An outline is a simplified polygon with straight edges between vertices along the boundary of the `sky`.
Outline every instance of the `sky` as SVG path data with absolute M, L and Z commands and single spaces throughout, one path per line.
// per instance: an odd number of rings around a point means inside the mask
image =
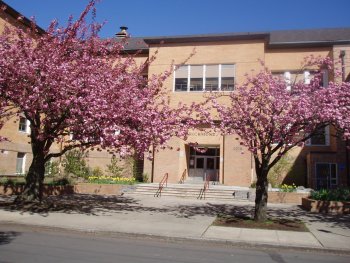
M 119 0 L 101 0 L 97 5 L 97 20 L 101 22 L 107 21 L 100 34 L 101 37 L 112 37 L 119 31 L 119 27 L 123 25 L 129 27 L 128 32 L 134 37 L 202 34 L 238 32 L 250 32 L 295 29 L 330 28 L 339 27 L 350 27 L 350 0 L 226 0 Z M 64 25 L 70 14 L 77 18 L 89 1 L 87 0 L 3 0 L 8 4 L 26 17 L 35 16 L 38 25 L 46 29 L 52 19 L 56 19 Z

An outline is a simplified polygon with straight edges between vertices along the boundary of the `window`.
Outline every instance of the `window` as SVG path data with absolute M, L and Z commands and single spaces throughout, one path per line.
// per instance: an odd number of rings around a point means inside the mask
M 287 90 L 291 90 L 293 84 L 302 81 L 306 84 L 310 84 L 312 76 L 317 72 L 311 72 L 307 70 L 301 73 L 296 71 L 277 72 L 273 73 L 273 75 L 278 76 L 282 76 L 286 83 L 287 89 Z M 320 85 L 323 87 L 328 87 L 329 79 L 328 74 L 329 76 L 328 70 L 323 69 L 321 72 L 321 81 Z
M 219 65 L 208 65 L 206 66 L 205 75 L 205 90 L 210 91 L 218 91 L 219 89 L 219 78 L 218 74 L 219 70 Z
M 30 123 L 25 117 L 20 117 L 19 120 L 19 127 L 18 129 L 19 131 L 29 133 Z
M 189 77 L 188 70 L 188 66 L 181 66 L 176 70 L 175 77 L 175 91 L 187 91 L 188 83 L 188 75 Z
M 25 171 L 25 164 L 26 154 L 21 152 L 18 152 L 17 155 L 16 170 L 16 174 L 18 174 L 23 175 Z
M 327 126 L 323 128 L 316 132 L 316 134 L 311 137 L 306 143 L 306 145 L 313 146 L 328 146 L 330 142 L 329 141 L 329 126 Z
M 334 188 L 338 183 L 337 168 L 337 164 L 335 163 L 316 163 L 316 184 L 317 182 L 316 188 L 319 189 L 323 189 Z
M 174 73 L 174 91 L 178 92 L 183 91 L 191 92 L 210 91 L 233 91 L 235 82 L 235 66 L 232 64 L 225 65 L 221 64 L 215 65 L 186 65 L 178 67 Z
M 328 87 L 329 81 L 328 72 L 329 71 L 325 69 L 321 71 L 321 83 L 320 83 L 322 87 L 326 87 L 324 88 Z
M 203 70 L 203 66 L 201 66 L 195 65 L 197 66 L 192 66 L 188 69 L 190 69 L 190 91 L 202 91 L 203 89 L 203 74 L 204 76 Z
M 224 91 L 230 91 L 234 90 L 234 81 L 235 83 L 234 74 L 234 65 L 221 65 L 221 90 Z

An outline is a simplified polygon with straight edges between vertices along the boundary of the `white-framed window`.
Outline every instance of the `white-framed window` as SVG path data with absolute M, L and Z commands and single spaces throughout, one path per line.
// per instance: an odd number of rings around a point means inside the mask
M 330 144 L 330 130 L 329 126 L 327 126 L 317 131 L 316 134 L 306 141 L 306 145 L 311 146 L 329 146 Z
M 19 152 L 17 153 L 16 166 L 16 174 L 23 175 L 24 175 L 25 171 L 26 154 L 27 153 Z
M 30 133 L 30 124 L 29 119 L 28 121 L 25 117 L 21 116 L 19 118 L 19 124 L 18 131 L 28 133 Z
M 182 92 L 184 91 L 189 92 L 216 91 L 233 91 L 235 84 L 235 64 L 214 64 L 212 65 L 187 65 L 179 66 L 174 72 L 174 92 Z
M 298 82 L 302 81 L 306 84 L 310 84 L 312 76 L 316 73 L 308 70 L 302 71 L 304 72 L 299 72 L 291 70 L 292 71 L 278 72 L 274 72 L 273 75 L 278 76 L 282 76 L 285 81 L 287 90 L 291 90 L 292 86 L 292 84 Z M 328 87 L 329 79 L 329 75 L 328 70 L 324 69 L 322 70 L 321 71 L 321 81 L 320 85 L 323 87 Z

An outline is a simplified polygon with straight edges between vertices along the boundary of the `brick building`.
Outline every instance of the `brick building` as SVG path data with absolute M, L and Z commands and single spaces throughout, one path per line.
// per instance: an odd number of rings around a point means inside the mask
M 170 96 L 171 102 L 174 106 L 179 102 L 189 103 L 202 101 L 206 91 L 221 92 L 230 92 L 245 81 L 245 73 L 258 72 L 261 68 L 261 60 L 274 74 L 283 75 L 287 82 L 292 80 L 296 75 L 304 58 L 309 55 L 329 56 L 335 60 L 340 58 L 343 64 L 343 78 L 350 80 L 350 28 L 297 30 L 262 32 L 254 32 L 162 37 L 128 38 L 125 53 L 137 54 L 136 60 L 143 62 L 158 51 L 157 58 L 145 72 L 145 76 L 163 72 L 171 67 L 172 63 L 179 64 L 186 63 L 180 67 L 165 81 L 164 85 Z M 169 143 L 174 150 L 160 150 L 154 154 L 154 161 L 144 160 L 140 169 L 154 182 L 160 182 L 165 173 L 169 173 L 169 182 L 177 183 L 185 173 L 187 182 L 200 183 L 208 176 L 222 184 L 240 186 L 249 186 L 255 181 L 254 163 L 251 155 L 239 142 L 234 135 L 221 136 L 204 129 L 192 130 L 187 142 L 174 137 Z M 333 136 L 335 132 L 332 127 L 327 127 L 322 135 L 312 138 L 305 146 L 294 148 L 289 155 L 290 168 L 282 173 L 281 182 L 307 186 L 312 188 L 337 187 L 349 184 L 349 154 L 346 150 L 345 142 Z M 9 120 L 1 131 L 1 135 L 9 137 L 10 142 L 0 142 L 0 174 L 24 173 L 30 164 L 31 150 L 28 141 L 28 123 L 24 118 Z M 19 13 L 10 7 L 0 12 L 0 32 L 5 23 L 15 26 L 28 26 L 28 19 L 18 20 Z M 92 152 L 88 157 L 88 162 L 91 167 L 104 166 L 109 162 L 111 156 L 104 152 Z M 198 143 L 205 153 L 196 152 L 189 143 Z M 332 72 L 324 72 L 324 83 L 334 78 Z M 124 38 L 127 34 L 127 28 L 123 28 L 117 35 L 117 39 Z M 311 72 L 305 70 L 301 75 L 307 82 Z M 188 61 L 187 59 L 195 48 L 195 53 Z M 53 151 L 59 151 L 58 144 Z

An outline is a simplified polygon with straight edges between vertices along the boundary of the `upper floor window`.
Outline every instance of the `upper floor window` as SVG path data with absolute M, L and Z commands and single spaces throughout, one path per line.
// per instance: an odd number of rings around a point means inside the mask
M 19 131 L 29 133 L 30 123 L 26 118 L 21 116 L 19 119 L 19 127 L 18 129 Z
M 330 137 L 329 126 L 325 126 L 327 127 L 322 128 L 316 132 L 316 134 L 311 137 L 306 143 L 306 145 L 313 146 L 328 146 L 330 143 Z
M 273 75 L 280 76 L 282 76 L 286 84 L 286 88 L 287 90 L 291 90 L 294 83 L 303 82 L 305 83 L 303 84 L 310 84 L 311 82 L 312 76 L 316 73 L 311 71 L 306 70 L 302 72 L 293 71 L 277 72 L 273 73 Z M 321 80 L 320 85 L 323 87 L 328 87 L 329 78 L 328 77 L 328 71 L 326 70 L 322 70 L 321 73 Z
M 180 66 L 174 73 L 174 91 L 186 91 L 190 92 L 197 91 L 233 91 L 235 82 L 235 66 L 232 64 L 220 64 L 216 65 L 188 65 Z

